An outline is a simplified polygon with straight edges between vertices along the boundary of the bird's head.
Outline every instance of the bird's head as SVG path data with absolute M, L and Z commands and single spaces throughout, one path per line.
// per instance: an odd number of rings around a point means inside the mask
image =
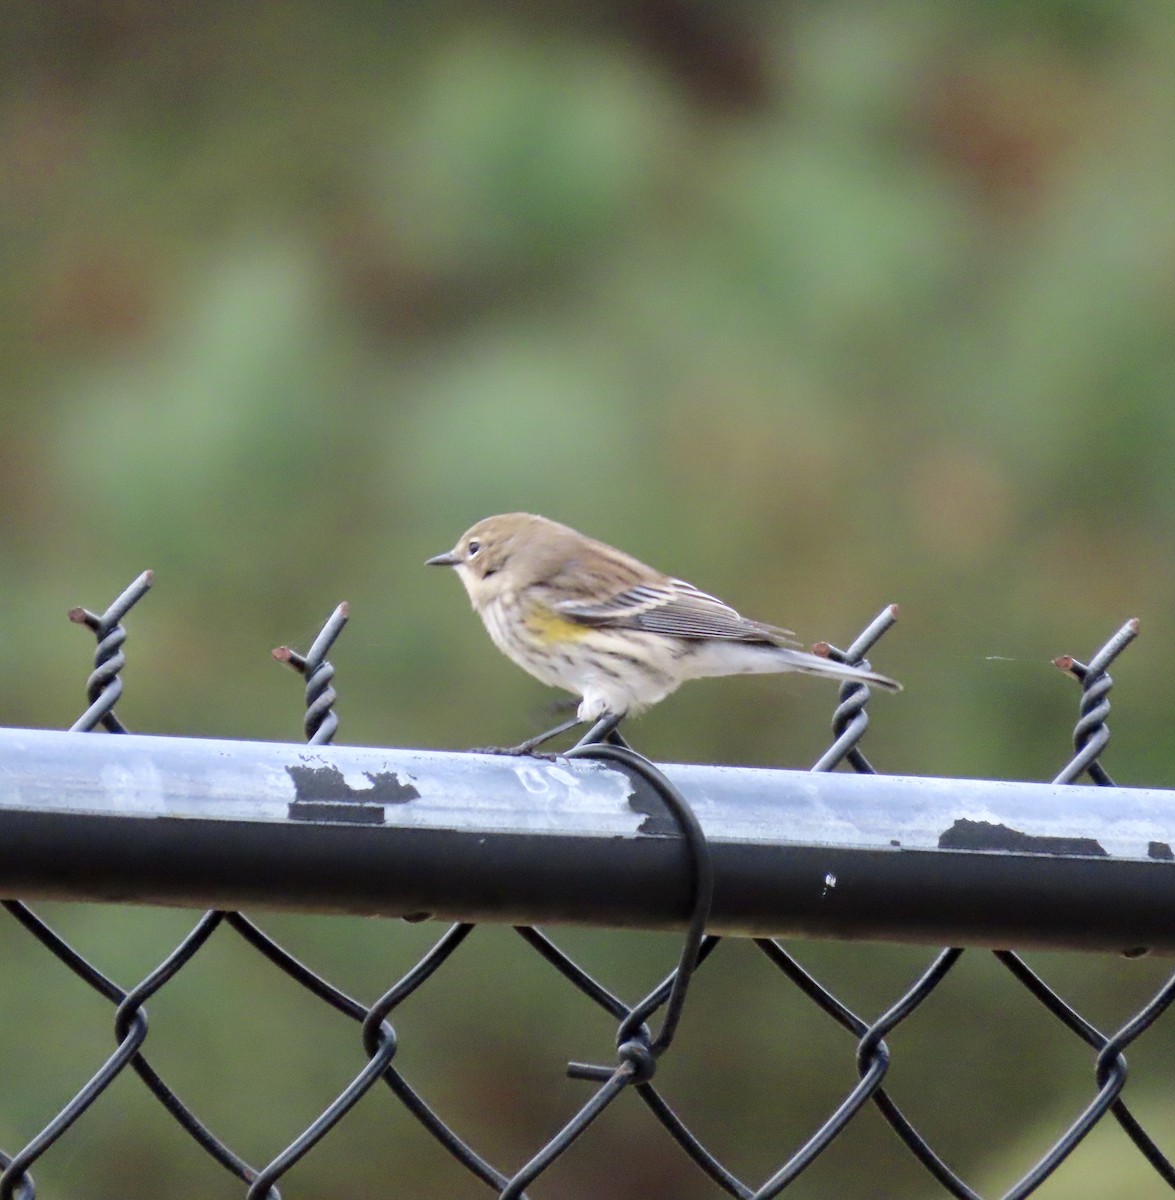
M 558 542 L 565 528 L 542 517 L 524 513 L 512 513 L 485 518 L 474 525 L 462 535 L 452 550 L 428 559 L 426 565 L 453 566 L 464 586 L 475 609 L 480 609 L 506 592 L 515 591 L 540 579 L 553 542 Z

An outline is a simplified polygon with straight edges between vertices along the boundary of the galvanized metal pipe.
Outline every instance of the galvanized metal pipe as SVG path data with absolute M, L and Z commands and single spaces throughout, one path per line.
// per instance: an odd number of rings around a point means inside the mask
M 0 734 L 0 896 L 232 908 L 296 909 L 530 924 L 571 923 L 650 929 L 682 929 L 690 913 L 688 861 L 676 826 L 648 785 L 604 763 L 439 752 L 1 729 Z M 709 841 L 715 872 L 711 932 L 867 939 L 1004 947 L 1070 947 L 1094 950 L 1175 950 L 1175 793 L 1161 790 L 673 765 L 662 769 L 690 802 Z

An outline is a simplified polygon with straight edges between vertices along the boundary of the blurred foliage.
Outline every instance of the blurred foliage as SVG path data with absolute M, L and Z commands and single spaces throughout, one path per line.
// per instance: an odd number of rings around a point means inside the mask
M 557 517 L 726 596 L 749 613 L 843 645 L 887 602 L 902 602 L 903 620 L 874 656 L 908 691 L 876 700 L 869 753 L 885 771 L 1047 779 L 1064 763 L 1077 692 L 1049 663 L 1061 651 L 1086 656 L 1129 615 L 1143 619 L 1142 640 L 1120 662 L 1111 767 L 1123 783 L 1170 784 L 1175 675 L 1164 671 L 1174 612 L 1175 10 L 1161 0 L 769 3 L 765 0 L 523 3 L 151 4 L 12 0 L 0 24 L 0 384 L 3 388 L 0 721 L 62 727 L 78 713 L 91 646 L 64 619 L 72 603 L 101 607 L 143 567 L 156 569 L 157 588 L 133 615 L 122 717 L 141 732 L 296 739 L 299 691 L 266 651 L 307 642 L 338 599 L 351 601 L 352 622 L 336 650 L 343 736 L 354 742 L 444 747 L 514 741 L 543 723 L 552 696 L 493 652 L 454 580 L 419 567 L 481 515 L 523 507 Z M 404 1071 L 494 1159 L 517 1165 L 583 1096 L 561 1064 L 609 1054 L 610 1030 L 504 931 L 488 929 L 402 1015 Z M 972 956 L 895 1043 L 894 1092 L 949 1160 L 987 1190 L 1007 1187 L 1090 1094 L 1093 1063 L 983 956 Z M 343 1085 L 358 1041 L 231 940 L 217 941 L 152 1006 L 152 1058 L 253 1161 L 266 1161 Z M 665 1088 L 742 1175 L 765 1177 L 853 1082 L 850 1046 L 776 981 L 751 948 L 729 945 L 722 972 L 703 972 Z M 21 1146 L 108 1052 L 108 1012 L 10 924 L 0 926 L 0 1064 L 12 1087 L 0 1112 L 0 1146 Z M 630 731 L 653 757 L 806 766 L 823 748 L 833 692 L 818 682 L 780 678 L 699 683 Z M 239 1195 L 129 1082 L 39 1165 L 44 1193 L 109 1197 Z M 374 1095 L 287 1179 L 290 1196 L 351 1195 L 482 1196 L 382 1095 Z M 714 1194 L 632 1105 L 612 1111 L 535 1194 L 580 1197 Z M 371 1000 L 438 931 L 358 920 L 273 918 L 297 951 Z M 69 936 L 125 985 L 146 973 L 192 921 L 189 914 L 47 906 Z M 798 1197 L 935 1194 L 870 1114 L 793 1189 Z M 928 961 L 925 950 L 810 945 L 803 956 L 875 1015 Z M 1106 1129 L 1040 1193 L 1082 1198 L 1160 1194 L 1123 1138 Z M 1161 977 L 1163 967 L 1049 955 L 1050 974 L 1111 1026 Z M 673 940 L 572 932 L 566 938 L 631 997 L 673 961 Z M 1141 1116 L 1161 1140 L 1175 1125 L 1168 1071 L 1175 1031 L 1158 1026 L 1131 1057 Z

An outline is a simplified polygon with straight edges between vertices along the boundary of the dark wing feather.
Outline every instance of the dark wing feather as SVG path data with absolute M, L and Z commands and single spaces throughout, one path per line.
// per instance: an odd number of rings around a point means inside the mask
M 714 638 L 746 642 L 769 642 L 775 644 L 794 644 L 794 637 L 790 631 L 744 618 L 735 610 L 716 598 L 681 580 L 669 579 L 662 583 L 637 585 L 601 601 L 563 600 L 556 605 L 559 611 L 570 619 L 586 625 L 640 630 L 688 639 Z

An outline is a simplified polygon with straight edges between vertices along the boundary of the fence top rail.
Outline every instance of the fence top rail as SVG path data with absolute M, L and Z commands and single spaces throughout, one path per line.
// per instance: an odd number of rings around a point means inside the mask
M 56 731 L 0 729 L 0 894 L 16 897 L 110 900 L 223 908 L 246 906 L 536 924 L 565 922 L 680 930 L 690 917 L 690 876 L 678 830 L 647 783 L 605 763 L 425 751 L 137 736 L 82 737 Z M 710 844 L 716 876 L 710 930 L 721 933 L 817 936 L 978 945 L 1061 947 L 1127 952 L 1175 950 L 1175 791 L 670 764 L 663 771 L 688 799 Z

